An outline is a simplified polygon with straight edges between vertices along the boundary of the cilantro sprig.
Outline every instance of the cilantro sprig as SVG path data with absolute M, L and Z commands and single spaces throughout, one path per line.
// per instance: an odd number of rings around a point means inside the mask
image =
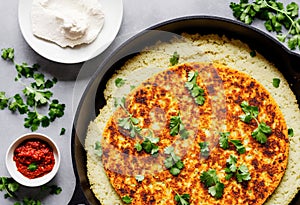
M 18 193 L 20 190 L 21 185 L 14 180 L 13 178 L 7 177 L 0 177 L 0 191 L 5 191 L 4 198 L 10 198 L 16 200 L 14 203 L 14 205 L 42 205 L 42 204 L 41 200 L 26 196 L 22 199 L 19 199 Z M 36 196 L 38 196 L 41 192 L 45 192 L 46 190 L 49 194 L 53 195 L 57 195 L 61 193 L 62 192 L 62 188 L 56 185 L 42 185 L 44 186 L 40 186 L 40 189 Z
M 172 56 L 169 60 L 170 64 L 173 66 L 177 64 L 178 64 L 180 56 L 176 51 L 175 51 Z
M 181 195 L 177 193 L 176 194 L 174 197 L 174 199 L 177 203 L 177 205 L 189 205 L 190 195 L 188 194 L 183 194 Z
M 208 189 L 209 194 L 215 198 L 218 199 L 222 197 L 224 189 L 224 184 L 221 182 L 220 181 L 218 176 L 217 175 L 216 170 L 212 169 L 207 170 L 209 171 L 203 171 L 200 176 L 200 179 L 203 184 L 204 182 L 204 184 Z
M 246 123 L 250 123 L 251 120 L 255 120 L 256 124 L 257 122 L 257 127 L 251 134 L 254 139 L 260 143 L 263 144 L 267 142 L 267 136 L 271 134 L 272 133 L 272 129 L 264 122 L 259 122 L 257 118 L 259 113 L 259 110 L 257 106 L 253 106 L 249 105 L 249 103 L 245 101 L 243 101 L 240 105 L 245 114 L 240 116 L 240 120 Z
M 229 138 L 230 134 L 230 132 L 220 132 L 219 135 L 220 136 L 219 139 L 219 143 L 220 147 L 224 149 L 225 150 L 229 148 L 230 146 L 229 142 L 233 144 L 236 148 L 236 149 L 239 154 L 243 154 L 247 151 L 246 150 L 241 141 L 236 139 L 231 139 Z
M 197 79 L 198 73 L 197 71 L 190 71 L 188 74 L 188 81 L 185 83 L 185 87 L 189 90 L 191 95 L 194 99 L 195 103 L 198 105 L 203 105 L 205 102 L 205 96 L 204 89 L 200 88 L 197 83 Z
M 141 143 L 136 143 L 135 146 L 136 150 L 139 152 L 143 150 L 147 153 L 152 155 L 156 155 L 158 153 L 159 149 L 158 145 L 156 145 L 160 140 L 160 138 L 156 137 L 149 136 L 144 139 L 144 141 L 140 144 Z
M 174 176 L 175 176 L 179 175 L 181 171 L 184 167 L 184 165 L 179 156 L 175 154 L 174 149 L 174 147 L 169 146 L 164 149 L 164 152 L 166 155 L 170 155 L 164 160 L 164 164 L 167 169 L 169 169 L 170 173 Z
M 241 166 L 237 167 L 236 162 L 237 164 L 237 157 L 234 155 L 230 155 L 228 159 L 226 160 L 226 164 L 225 173 L 227 174 L 225 177 L 226 180 L 228 180 L 232 178 L 234 176 L 236 176 L 237 181 L 240 183 L 244 181 L 248 181 L 251 180 L 251 176 L 250 174 L 247 166 L 243 164 Z
M 300 49 L 300 19 L 298 18 L 299 10 L 299 5 L 294 2 L 289 3 L 285 8 L 283 3 L 275 0 L 256 0 L 251 3 L 247 0 L 240 0 L 239 3 L 230 2 L 230 7 L 233 11 L 233 15 L 239 20 L 247 24 L 251 24 L 254 20 L 256 18 L 260 19 L 265 21 L 264 25 L 268 31 L 277 33 L 277 39 L 282 42 L 287 42 L 288 47 L 292 50 L 296 49 L 298 46 Z M 288 32 L 283 33 L 283 26 Z
M 3 91 L 0 92 L 0 109 L 2 110 L 6 108 L 13 112 L 17 112 L 22 115 L 25 114 L 27 117 L 24 118 L 24 127 L 29 128 L 33 131 L 36 131 L 40 126 L 44 127 L 48 127 L 56 118 L 60 118 L 64 115 L 65 105 L 59 103 L 58 99 L 52 99 L 53 93 L 50 89 L 57 83 L 57 79 L 53 78 L 52 80 L 48 79 L 41 73 L 37 72 L 39 65 L 35 64 L 32 66 L 30 66 L 26 63 L 19 64 L 15 64 L 14 59 L 14 51 L 11 47 L 6 49 L 2 49 L 2 55 L 1 55 L 4 60 L 9 60 L 13 62 L 17 71 L 17 75 L 14 80 L 18 82 L 25 87 L 24 88 L 21 93 L 18 93 L 12 96 L 6 96 L 6 93 Z M 26 81 L 32 81 L 27 84 L 21 81 L 26 78 Z M 48 106 L 48 112 L 45 114 L 43 110 Z
M 182 122 L 181 117 L 179 112 L 177 116 L 171 116 L 170 121 L 170 126 L 169 124 L 170 130 L 170 134 L 171 136 L 175 136 L 179 134 L 180 135 L 182 139 L 187 139 L 189 137 L 189 133 L 185 128 L 184 124 Z
M 206 157 L 208 157 L 210 152 L 209 145 L 209 143 L 205 141 L 206 142 L 201 142 L 199 143 L 201 156 Z
M 122 197 L 122 201 L 126 204 L 130 204 L 132 201 L 133 200 L 130 196 L 126 195 L 127 196 Z

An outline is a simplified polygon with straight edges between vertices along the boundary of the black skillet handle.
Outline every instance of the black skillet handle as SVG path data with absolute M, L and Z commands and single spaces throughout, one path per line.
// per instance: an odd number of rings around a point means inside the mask
M 76 182 L 76 186 L 72 197 L 68 204 L 69 205 L 89 205 L 89 203 L 84 195 L 83 191 L 78 182 L 77 184 Z

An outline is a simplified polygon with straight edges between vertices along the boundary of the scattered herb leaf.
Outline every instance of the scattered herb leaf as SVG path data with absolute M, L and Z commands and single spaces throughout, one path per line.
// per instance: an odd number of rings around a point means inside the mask
M 95 144 L 94 148 L 95 152 L 96 155 L 100 157 L 102 156 L 103 152 L 102 147 L 100 141 L 96 141 Z
M 66 131 L 66 129 L 65 128 L 61 128 L 60 135 L 64 135 Z
M 14 60 L 14 49 L 12 48 L 5 48 L 1 49 L 2 52 L 1 57 L 5 60 L 15 61 Z
M 199 143 L 201 155 L 204 157 L 208 157 L 210 152 L 209 147 L 209 143 L 207 142 L 201 142 Z
M 123 198 L 122 196 L 122 201 L 127 204 L 130 204 L 131 203 L 133 199 L 132 198 L 128 196 L 124 196 Z
M 217 199 L 222 197 L 224 188 L 224 184 L 220 182 L 216 172 L 216 170 L 212 169 L 207 170 L 209 171 L 205 171 L 201 173 L 200 178 L 201 182 L 208 188 L 208 191 L 211 195 L 212 196 Z
M 236 177 L 238 182 L 247 181 L 249 181 L 251 178 L 248 168 L 246 165 L 241 165 L 237 170 Z
M 278 88 L 280 84 L 280 79 L 278 78 L 273 78 L 273 79 L 272 83 L 275 88 Z
M 175 51 L 172 56 L 169 60 L 171 65 L 173 66 L 177 64 L 178 64 L 180 56 L 179 55 L 176 51 Z
M 174 176 L 177 176 L 184 167 L 184 165 L 180 158 L 180 157 L 175 154 L 174 149 L 173 147 L 167 147 L 164 149 L 164 153 L 171 156 L 169 156 L 164 160 L 164 164 L 167 169 L 169 169 L 170 173 Z
M 177 205 L 189 205 L 190 195 L 188 194 L 184 194 L 180 195 L 177 193 L 174 197 L 174 199 L 177 203 Z
M 240 140 L 238 140 L 230 139 L 230 142 L 235 146 L 238 153 L 240 154 L 244 154 L 246 151 L 245 147 L 243 145 Z
M 142 182 L 144 180 L 144 176 L 142 175 L 136 175 L 135 178 L 138 182 Z
M 32 163 L 26 168 L 31 171 L 35 171 L 38 167 L 36 163 Z
M 294 132 L 292 128 L 288 128 L 288 136 L 290 137 L 294 137 Z
M 190 71 L 188 74 L 188 80 L 185 84 L 185 87 L 189 90 L 191 95 L 194 99 L 195 103 L 198 105 L 203 105 L 205 101 L 205 97 L 204 89 L 200 88 L 197 83 L 197 80 L 198 72 Z
M 189 137 L 189 133 L 185 128 L 183 123 L 182 122 L 180 115 L 180 113 L 179 112 L 177 116 L 171 116 L 170 121 L 170 135 L 173 136 L 180 134 L 178 135 L 180 135 L 182 139 L 187 139 Z
M 228 143 L 230 132 L 221 132 L 219 133 L 220 137 L 219 142 L 220 147 L 224 149 L 228 149 L 229 147 L 229 143 Z
M 120 88 L 121 87 L 125 84 L 126 80 L 121 78 L 117 78 L 116 80 L 115 78 L 115 83 L 116 87 Z

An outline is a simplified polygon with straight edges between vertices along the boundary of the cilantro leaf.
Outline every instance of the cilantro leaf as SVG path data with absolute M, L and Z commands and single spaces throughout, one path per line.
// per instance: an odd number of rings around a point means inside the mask
M 3 110 L 4 109 L 8 106 L 9 98 L 6 97 L 5 92 L 1 91 L 0 94 L 0 110 Z
M 143 149 L 141 144 L 140 143 L 136 143 L 134 147 L 135 147 L 135 149 L 139 152 L 143 150 L 141 149 Z
M 14 61 L 14 49 L 12 48 L 5 48 L 1 49 L 2 52 L 1 56 L 4 60 L 8 60 L 7 59 L 11 61 Z
M 218 182 L 213 186 L 209 187 L 208 191 L 214 198 L 218 199 L 222 197 L 224 189 L 224 184 L 220 182 Z
M 177 135 L 179 133 L 181 121 L 180 115 L 178 112 L 178 116 L 171 116 L 170 121 L 170 135 L 173 136 Z
M 267 142 L 267 135 L 272 133 L 272 132 L 271 128 L 267 125 L 265 125 L 267 124 L 263 122 L 261 123 L 260 123 L 256 129 L 252 132 L 252 137 L 258 141 L 258 142 L 262 144 Z
M 273 82 L 272 83 L 275 88 L 278 88 L 280 84 L 280 79 L 278 78 L 273 78 Z
M 203 171 L 200 176 L 200 179 L 202 183 L 204 183 L 205 186 L 208 187 L 214 186 L 218 181 L 219 183 L 219 179 L 217 175 L 216 170 L 212 169 L 207 170 L 209 171 Z
M 220 147 L 224 149 L 228 149 L 229 147 L 228 139 L 230 134 L 230 132 L 220 132 L 219 135 L 220 135 L 219 142 Z
M 65 105 L 66 104 L 60 104 L 58 100 L 54 99 L 54 101 L 53 99 L 49 106 L 48 114 L 51 122 L 53 121 L 57 118 L 59 118 L 63 116 L 64 115 Z
M 294 132 L 292 128 L 288 128 L 288 136 L 290 137 L 294 137 Z
M 175 51 L 172 56 L 169 60 L 171 65 L 173 66 L 177 64 L 178 64 L 180 56 L 179 55 L 176 51 Z
M 16 192 L 19 190 L 19 184 L 12 178 L 4 177 L 0 177 L 0 191 L 4 191 L 6 192 L 4 196 L 6 198 L 17 198 Z
M 235 146 L 238 153 L 240 154 L 244 154 L 246 151 L 245 147 L 243 145 L 240 140 L 238 140 L 230 139 L 230 142 Z
M 226 159 L 227 166 L 231 172 L 236 172 L 237 168 L 236 165 L 237 161 L 237 157 L 236 156 L 231 154 L 227 160 Z
M 32 163 L 26 168 L 31 171 L 35 171 L 38 167 L 36 163 Z
M 121 87 L 125 84 L 126 80 L 122 78 L 117 78 L 116 80 L 115 78 L 115 83 L 116 87 L 120 88 Z
M 30 66 L 26 63 L 21 63 L 23 64 L 16 64 L 15 67 L 17 71 L 18 75 L 17 73 L 16 81 L 17 80 L 22 77 L 29 78 L 33 78 L 34 74 L 34 73 L 39 67 L 39 65 L 37 64 L 32 65 L 34 66 Z
M 16 112 L 14 111 L 18 110 L 20 114 L 24 114 L 28 111 L 28 107 L 24 102 L 20 95 L 18 94 L 17 94 L 13 97 L 12 102 L 9 103 L 8 109 L 12 111 L 12 112 Z
M 61 128 L 60 135 L 64 135 L 66 131 L 66 129 L 65 128 Z
M 243 122 L 248 123 L 252 120 L 252 119 L 257 118 L 257 117 L 259 113 L 258 107 L 256 106 L 251 106 L 247 103 L 249 102 L 243 101 L 240 106 L 241 106 L 242 110 L 244 111 L 245 115 L 241 115 L 240 118 Z
M 189 205 L 190 195 L 188 194 L 184 194 L 180 195 L 177 193 L 174 197 L 174 199 L 177 203 L 177 205 Z
M 130 197 L 126 195 L 127 196 L 122 197 L 122 201 L 126 204 L 130 204 L 131 203 L 133 199 Z
M 251 178 L 248 168 L 246 165 L 241 165 L 238 169 L 236 175 L 238 183 L 239 182 L 245 181 L 249 181 Z
M 100 157 L 102 156 L 103 152 L 102 147 L 100 141 L 96 141 L 94 146 L 95 154 Z
M 194 99 L 195 103 L 198 105 L 203 105 L 205 102 L 205 97 L 204 89 L 200 88 L 197 84 L 197 80 L 198 72 L 192 71 L 191 70 L 188 74 L 188 80 L 185 84 L 185 86 L 189 91 L 191 95 Z
M 167 147 L 164 149 L 164 153 L 170 155 L 164 160 L 164 164 L 167 169 L 169 169 L 170 173 L 175 176 L 177 176 L 184 167 L 184 165 L 179 156 L 177 156 L 174 152 L 174 148 L 172 147 Z
M 201 155 L 204 157 L 208 157 L 210 152 L 209 147 L 209 143 L 207 142 L 201 142 L 199 143 Z

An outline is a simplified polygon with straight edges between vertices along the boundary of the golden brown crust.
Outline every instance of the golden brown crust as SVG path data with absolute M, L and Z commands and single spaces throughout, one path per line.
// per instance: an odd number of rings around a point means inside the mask
M 129 196 L 133 199 L 132 204 L 176 204 L 173 197 L 177 193 L 186 193 L 190 195 L 192 204 L 262 204 L 272 193 L 278 185 L 286 168 L 288 157 L 288 147 L 287 128 L 283 117 L 277 105 L 268 92 L 262 85 L 249 76 L 240 72 L 220 65 L 212 64 L 191 63 L 175 66 L 152 77 L 136 88 L 127 96 L 125 106 L 129 113 L 140 120 L 138 126 L 142 128 L 153 129 L 155 136 L 161 138 L 158 143 L 159 149 L 159 155 L 154 157 L 144 152 L 137 152 L 133 145 L 144 140 L 140 137 L 130 138 L 128 131 L 118 127 L 118 120 L 127 115 L 123 108 L 118 108 L 109 120 L 103 133 L 102 144 L 103 151 L 102 162 L 112 185 L 120 196 Z M 242 101 L 248 101 L 251 105 L 259 107 L 258 121 L 263 121 L 272 128 L 272 134 L 268 137 L 267 144 L 260 144 L 251 137 L 251 133 L 256 127 L 255 121 L 245 125 L 238 117 L 243 114 L 240 105 Z M 225 173 L 226 161 L 231 153 L 239 157 L 236 165 L 247 164 L 252 179 L 248 182 L 238 183 L 235 179 L 225 180 Z M 200 181 L 200 172 L 215 168 L 221 181 L 225 186 L 223 198 L 217 200 L 210 195 L 208 191 Z M 196 83 L 205 90 L 206 101 L 203 106 L 196 105 L 185 86 L 189 70 L 200 72 Z M 164 166 L 163 162 L 166 156 L 163 152 L 164 148 L 170 145 L 174 146 L 177 154 L 181 157 L 185 166 L 177 177 L 172 176 Z M 228 150 L 224 150 L 218 146 L 220 132 L 230 131 L 230 138 L 241 140 L 246 148 L 246 153 L 239 155 L 232 144 Z M 171 116 L 175 116 L 179 112 L 186 129 L 191 133 L 189 138 L 184 140 L 177 136 L 170 136 L 169 124 Z M 198 142 L 209 141 L 210 155 L 207 159 L 200 155 L 200 148 Z M 137 182 L 134 175 L 144 175 L 145 179 L 141 182 Z

